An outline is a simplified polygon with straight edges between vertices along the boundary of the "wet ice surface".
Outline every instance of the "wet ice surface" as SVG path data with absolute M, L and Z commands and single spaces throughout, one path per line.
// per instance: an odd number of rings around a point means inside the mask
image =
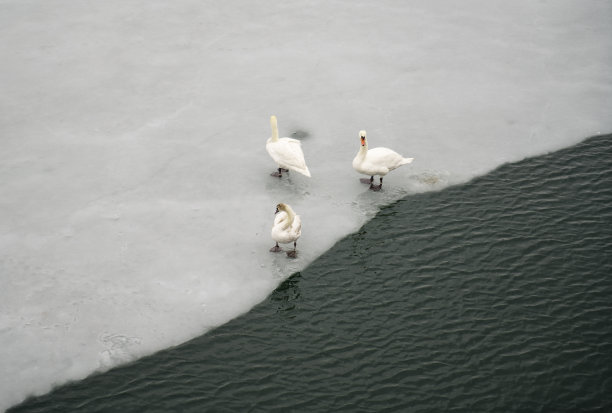
M 358 228 L 383 205 L 411 193 L 440 189 L 486 172 L 503 163 L 573 144 L 585 137 L 612 129 L 609 117 L 612 93 L 610 3 L 567 1 L 550 3 L 470 1 L 459 9 L 451 2 L 439 1 L 359 3 L 349 2 L 246 2 L 242 6 L 182 0 L 177 2 L 1 2 L 0 79 L 3 92 L 0 96 L 0 347 L 0 410 L 51 387 L 185 341 L 248 310 L 290 274 L 301 269 L 345 235 Z M 368 191 L 350 165 L 359 145 L 358 130 L 367 129 L 370 147 L 387 146 L 416 161 L 386 175 L 382 193 Z M 276 169 L 265 150 L 270 114 L 278 115 L 280 135 L 301 138 L 312 179 L 294 173 L 279 180 L 268 175 Z M 277 202 L 288 202 L 303 220 L 297 260 L 269 253 L 274 207 Z

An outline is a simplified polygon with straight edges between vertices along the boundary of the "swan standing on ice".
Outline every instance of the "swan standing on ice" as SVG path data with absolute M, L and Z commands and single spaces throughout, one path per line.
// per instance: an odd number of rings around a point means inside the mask
M 270 123 L 272 131 L 272 136 L 267 141 L 266 148 L 271 157 L 278 165 L 278 172 L 274 172 L 272 176 L 282 177 L 282 171 L 294 170 L 310 178 L 311 175 L 305 161 L 303 152 L 301 148 L 301 142 L 296 139 L 285 137 L 279 139 L 278 129 L 276 116 L 272 115 L 270 119 Z
M 354 169 L 358 172 L 366 175 L 370 175 L 370 179 L 361 178 L 361 182 L 370 184 L 370 190 L 378 191 L 382 188 L 383 178 L 388 172 L 401 166 L 412 162 L 414 158 L 405 158 L 394 151 L 383 147 L 379 147 L 368 150 L 366 135 L 366 131 L 363 130 L 359 133 L 361 142 L 361 146 L 359 151 L 354 159 L 352 164 Z M 380 185 L 373 185 L 374 175 L 380 175 Z
M 301 234 L 301 219 L 292 209 L 288 204 L 279 203 L 276 208 L 274 223 L 271 232 L 271 236 L 276 243 L 276 245 L 269 250 L 272 252 L 279 252 L 283 250 L 279 245 L 279 243 L 285 244 L 293 242 L 294 247 L 293 251 L 288 251 L 287 256 L 294 258 L 296 257 L 296 242 Z

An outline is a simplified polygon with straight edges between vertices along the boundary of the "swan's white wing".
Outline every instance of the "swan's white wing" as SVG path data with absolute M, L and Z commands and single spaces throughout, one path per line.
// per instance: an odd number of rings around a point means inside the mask
M 267 142 L 266 145 L 266 149 L 269 154 L 276 163 L 279 163 L 276 144 L 277 146 L 278 142 L 279 141 L 273 142 L 270 137 Z
M 396 152 L 388 148 L 380 147 L 368 150 L 366 158 L 366 162 L 371 165 L 376 169 L 380 168 L 381 172 L 385 173 L 407 163 L 405 158 Z
M 298 140 L 290 138 L 282 138 L 275 142 L 268 142 L 266 147 L 271 157 L 282 167 L 302 173 L 305 175 L 310 177 L 310 173 L 306 165 L 303 152 L 301 148 L 301 142 Z
M 299 215 L 295 215 L 292 226 L 292 233 L 296 241 L 301 235 L 301 227 L 302 227 L 301 223 L 301 219 Z

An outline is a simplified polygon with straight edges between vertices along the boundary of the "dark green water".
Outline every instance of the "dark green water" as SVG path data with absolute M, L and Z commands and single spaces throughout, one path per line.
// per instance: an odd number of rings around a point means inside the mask
M 482 411 L 487 412 L 612 410 L 612 135 L 592 138 L 575 147 L 502 167 L 482 178 L 438 192 L 410 196 L 386 208 L 355 234 L 347 237 L 305 270 L 291 277 L 251 312 L 188 343 L 26 401 L 11 412 L 249 412 L 270 411 L 287 412 Z

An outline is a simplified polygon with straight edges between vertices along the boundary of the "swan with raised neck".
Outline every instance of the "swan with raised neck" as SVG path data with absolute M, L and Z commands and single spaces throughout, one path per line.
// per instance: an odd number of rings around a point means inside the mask
M 353 168 L 358 172 L 365 175 L 369 175 L 370 179 L 361 178 L 361 182 L 369 184 L 371 189 L 375 191 L 382 189 L 383 177 L 391 171 L 401 166 L 412 162 L 414 158 L 406 158 L 391 149 L 383 147 L 368 149 L 368 146 L 365 129 L 359 132 L 360 144 L 360 148 L 352 163 Z M 375 174 L 380 177 L 380 185 L 374 185 L 373 182 Z
M 269 154 L 278 166 L 278 171 L 271 174 L 273 176 L 282 177 L 282 172 L 287 172 L 291 170 L 298 172 L 308 177 L 312 176 L 306 164 L 300 141 L 296 139 L 285 137 L 279 138 L 277 117 L 273 115 L 270 118 L 270 124 L 272 132 L 272 136 L 267 140 L 266 149 Z

